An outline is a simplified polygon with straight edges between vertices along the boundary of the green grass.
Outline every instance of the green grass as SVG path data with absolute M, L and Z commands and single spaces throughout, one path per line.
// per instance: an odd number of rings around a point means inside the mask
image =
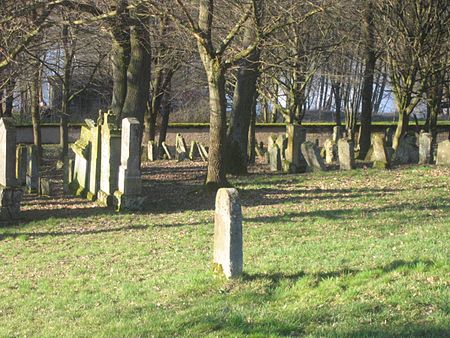
M 273 175 L 255 174 L 231 180 L 240 191 L 244 217 L 244 277 L 230 281 L 212 273 L 213 212 L 209 207 L 212 201 L 198 206 L 201 199 L 191 192 L 180 191 L 178 200 L 165 201 L 161 203 L 180 203 L 179 211 L 162 212 L 155 203 L 155 210 L 136 214 L 116 214 L 108 211 L 66 218 L 48 215 L 35 222 L 0 228 L 0 337 L 29 336 L 193 336 L 248 336 L 339 336 L 343 337 L 388 336 L 450 336 L 449 289 L 450 170 L 430 167 L 412 167 L 389 171 L 361 169 L 349 172 L 332 172 L 301 175 Z M 182 186 L 172 182 L 174 191 Z M 159 184 L 152 182 L 153 189 L 157 189 Z

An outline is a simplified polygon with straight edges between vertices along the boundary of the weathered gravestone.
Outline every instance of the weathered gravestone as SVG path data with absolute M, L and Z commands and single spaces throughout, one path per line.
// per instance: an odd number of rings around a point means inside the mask
M 97 123 L 92 120 L 88 119 L 85 120 L 88 127 L 90 131 L 90 148 L 89 175 L 89 179 L 87 195 L 87 199 L 92 201 L 96 200 L 98 192 L 100 188 L 101 159 L 101 130 L 102 116 L 101 114 L 97 121 Z
M 286 159 L 286 150 L 288 145 L 288 141 L 285 135 L 281 134 L 283 135 L 279 135 L 276 140 L 276 143 L 280 149 L 282 161 Z
M 161 144 L 162 149 L 164 153 L 163 157 L 164 156 L 167 160 L 172 160 L 172 155 L 169 148 L 166 143 L 166 142 L 163 141 Z
M 121 164 L 119 168 L 118 183 L 118 190 L 114 193 L 117 203 L 117 210 L 141 210 L 143 199 L 141 195 L 142 191 L 142 184 L 140 166 L 140 158 L 139 149 L 140 139 L 139 135 L 140 129 L 140 122 L 135 118 L 123 118 L 122 123 L 121 150 Z
M 337 157 L 338 149 L 337 144 L 332 140 L 331 139 L 327 139 L 324 143 L 323 152 L 323 154 L 325 158 L 325 163 L 330 164 L 331 164 L 336 161 L 338 156 Z
M 393 143 L 393 139 L 395 132 L 395 128 L 391 127 L 390 127 L 385 130 L 385 134 L 386 146 L 387 148 L 392 147 Z
M 269 158 L 270 170 L 274 172 L 279 171 L 282 169 L 281 151 L 277 144 L 273 144 L 269 151 Z
M 200 153 L 201 160 L 207 162 L 209 157 L 208 153 L 208 149 L 201 143 L 198 142 L 197 144 L 199 153 Z
M 223 188 L 218 190 L 216 197 L 215 208 L 214 243 L 214 262 L 218 270 L 221 270 L 227 278 L 232 278 L 239 277 L 243 271 L 243 250 L 242 227 L 242 213 L 238 193 L 236 189 Z
M 148 153 L 148 160 L 153 162 L 154 161 L 158 160 L 158 146 L 156 141 L 150 140 L 152 141 L 148 141 L 147 151 Z
M 417 140 L 415 133 L 407 133 L 400 138 L 398 146 L 394 154 L 393 158 L 393 162 L 397 164 L 417 164 L 419 160 L 419 150 L 416 144 Z
M 291 124 L 286 125 L 287 143 L 287 147 L 285 152 L 285 156 L 286 160 L 289 164 L 285 164 L 283 170 L 286 172 L 296 173 L 300 172 L 304 172 L 306 169 L 306 164 L 301 155 L 301 144 L 306 141 L 306 128 L 297 125 Z
M 38 191 L 39 177 L 38 151 L 36 145 L 27 145 L 27 163 L 26 186 L 29 193 L 35 193 Z
M 91 133 L 89 127 L 83 126 L 82 125 L 79 139 L 71 146 L 72 149 L 75 154 L 75 159 L 74 176 L 70 186 L 71 192 L 78 196 L 86 196 L 89 185 L 90 167 L 91 138 Z
M 183 137 L 179 132 L 176 136 L 176 146 L 175 144 L 176 152 L 176 157 L 177 161 L 181 161 L 185 160 L 188 156 L 187 147 L 186 143 Z
M 432 161 L 432 136 L 430 133 L 422 132 L 419 136 L 419 164 L 430 164 Z
M 343 126 L 334 126 L 333 129 L 333 133 L 332 140 L 336 145 L 338 141 L 338 140 L 343 137 L 343 134 L 344 130 Z
M 114 203 L 114 193 L 117 189 L 118 185 L 118 174 L 120 163 L 120 154 L 121 144 L 120 131 L 115 126 L 115 116 L 111 111 L 103 115 L 101 130 L 101 158 L 100 181 L 100 189 L 97 195 L 97 200 L 100 205 L 105 206 L 112 206 Z
M 442 142 L 438 143 L 437 153 L 436 162 L 437 165 L 450 166 L 450 140 L 447 140 Z
M 302 155 L 305 160 L 307 164 L 307 171 L 322 171 L 326 170 L 326 168 L 322 158 L 320 155 L 320 152 L 318 148 L 314 143 L 307 141 L 308 142 L 304 142 L 301 146 L 301 149 Z
M 48 178 L 44 178 L 40 177 L 39 180 L 39 194 L 43 196 L 54 196 L 55 194 L 55 182 L 51 180 Z
M 191 141 L 190 149 L 189 154 L 189 159 L 193 161 L 199 158 L 200 156 L 199 150 L 198 149 L 198 145 L 196 141 Z
M 20 186 L 25 186 L 26 184 L 27 162 L 27 149 L 26 145 L 20 144 L 16 146 L 16 174 L 17 184 Z
M 382 135 L 378 134 L 372 134 L 372 147 L 371 160 L 373 163 L 373 167 L 382 169 L 386 169 L 390 167 L 390 160 L 386 147 L 385 140 Z
M 343 138 L 342 138 L 338 140 L 338 155 L 340 167 L 341 170 L 351 170 L 355 168 L 355 161 L 354 146 L 353 142 L 347 139 Z
M 23 192 L 22 189 L 17 186 L 16 171 L 16 131 L 12 119 L 8 118 L 0 118 L 0 220 L 8 220 L 18 218 L 20 211 L 20 203 L 22 199 Z

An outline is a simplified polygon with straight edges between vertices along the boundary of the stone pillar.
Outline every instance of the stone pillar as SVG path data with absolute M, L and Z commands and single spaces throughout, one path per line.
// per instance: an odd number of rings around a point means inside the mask
M 301 159 L 301 144 L 306 141 L 306 128 L 297 125 L 291 124 L 286 125 L 287 139 L 287 146 L 285 154 L 286 160 L 291 163 L 290 170 L 291 172 L 295 173 L 303 171 L 305 166 Z
M 89 181 L 87 195 L 87 199 L 93 201 L 97 198 L 97 194 L 100 188 L 101 156 L 101 130 L 99 124 L 101 121 L 101 116 L 96 123 L 92 120 L 87 119 L 86 122 L 90 130 L 90 141 L 91 145 L 90 150 L 90 158 L 89 162 L 90 166 L 89 171 Z
M 353 142 L 347 139 L 341 138 L 338 142 L 338 155 L 340 167 L 341 170 L 351 170 L 355 168 L 355 163 L 354 146 Z
M 34 193 L 38 191 L 39 179 L 38 157 L 37 154 L 37 145 L 28 145 L 27 148 L 27 166 L 26 183 L 27 189 L 29 193 Z
M 16 172 L 16 131 L 12 119 L 8 118 L 0 118 L 0 185 L 7 187 L 13 187 L 17 185 Z
M 118 174 L 120 163 L 120 151 L 121 145 L 120 134 L 120 130 L 115 128 L 115 116 L 112 112 L 108 112 L 103 115 L 103 118 L 101 128 L 101 156 L 100 189 L 97 195 L 97 198 L 100 205 L 105 206 L 112 206 L 114 201 L 114 193 L 117 189 L 118 185 Z
M 227 278 L 232 278 L 239 277 L 243 271 L 243 250 L 242 227 L 242 213 L 237 190 L 228 188 L 223 188 L 218 190 L 216 197 L 215 208 L 214 243 L 214 262 L 217 268 L 223 272 Z
M 23 192 L 21 188 L 17 187 L 16 170 L 16 131 L 12 119 L 8 118 L 0 118 L 0 220 L 9 220 L 18 218 L 20 211 L 20 203 L 22 199 Z
M 27 163 L 27 148 L 25 145 L 21 144 L 16 146 L 16 174 L 17 184 L 20 186 L 24 186 L 26 185 Z
M 429 133 L 422 132 L 424 133 L 420 133 L 419 138 L 419 164 L 430 164 L 432 160 L 432 135 Z

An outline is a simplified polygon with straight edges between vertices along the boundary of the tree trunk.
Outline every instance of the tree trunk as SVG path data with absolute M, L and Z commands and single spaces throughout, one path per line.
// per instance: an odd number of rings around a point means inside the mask
M 64 24 L 62 32 L 62 38 L 64 45 L 64 72 L 62 84 L 62 101 L 60 125 L 60 136 L 61 156 L 61 160 L 65 163 L 67 162 L 65 160 L 68 155 L 68 117 L 69 115 L 68 110 L 70 90 L 72 61 L 74 55 L 73 51 L 70 51 L 68 44 L 68 31 L 69 27 Z
M 337 126 L 341 126 L 342 125 L 341 118 L 341 108 L 342 104 L 341 91 L 340 92 L 341 87 L 340 83 L 337 82 L 332 84 L 332 91 L 334 95 L 336 108 L 335 109 L 335 122 Z
M 255 147 L 257 146 L 256 141 L 256 112 L 257 98 L 258 94 L 256 92 L 253 101 L 250 125 L 248 135 L 248 152 L 249 163 L 255 163 L 256 155 Z
M 371 126 L 373 106 L 372 98 L 373 96 L 373 86 L 375 65 L 376 61 L 375 49 L 375 37 L 373 15 L 373 10 L 370 1 L 366 11 L 365 17 L 364 32 L 366 40 L 365 53 L 365 67 L 363 79 L 362 96 L 361 124 L 359 134 L 359 141 L 360 149 L 359 158 L 364 160 L 371 144 Z
M 399 118 L 394 136 L 393 137 L 393 148 L 396 150 L 398 147 L 400 139 L 403 135 L 407 132 L 409 124 L 409 114 L 405 113 L 404 110 L 400 110 L 399 113 Z
M 3 113 L 3 116 L 8 117 L 12 117 L 13 106 L 14 98 L 14 91 L 15 83 L 16 83 L 14 79 L 9 79 L 6 86 L 5 91 L 5 109 Z
M 37 147 L 38 166 L 41 162 L 42 156 L 42 151 L 41 130 L 40 125 L 39 102 L 39 94 L 40 90 L 39 89 L 40 83 L 39 72 L 37 68 L 39 68 L 39 64 L 36 63 L 34 66 L 36 68 L 32 75 L 31 88 L 31 113 L 33 129 L 33 137 L 34 143 Z
M 158 152 L 159 156 L 162 156 L 163 152 L 162 147 L 162 142 L 166 142 L 167 131 L 168 129 L 169 119 L 171 111 L 171 86 L 168 86 L 166 92 L 163 93 L 160 108 L 160 112 L 161 110 L 162 117 L 159 134 L 158 145 Z

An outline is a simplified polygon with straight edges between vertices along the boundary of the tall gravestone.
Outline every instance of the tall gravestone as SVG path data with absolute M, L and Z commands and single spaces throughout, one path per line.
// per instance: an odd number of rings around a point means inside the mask
M 27 148 L 24 144 L 19 144 L 16 148 L 16 174 L 17 184 L 20 186 L 25 186 L 26 184 L 27 162 Z
M 22 198 L 23 192 L 21 188 L 17 186 L 16 171 L 16 131 L 12 119 L 8 118 L 0 118 L 0 220 L 6 220 L 15 219 L 19 216 L 20 210 L 20 203 Z
M 179 132 L 176 136 L 176 158 L 178 161 L 182 161 L 186 159 L 188 157 L 187 146 L 185 141 L 183 137 Z
M 338 155 L 340 167 L 341 170 L 351 170 L 355 168 L 355 160 L 354 147 L 353 142 L 347 139 L 343 138 L 342 138 L 338 140 Z
M 74 175 L 73 179 L 70 185 L 70 188 L 73 193 L 78 196 L 86 196 L 88 190 L 90 178 L 90 167 L 91 145 L 91 132 L 88 126 L 82 126 L 79 139 L 73 144 L 70 146 L 75 154 Z
M 338 151 L 336 143 L 332 140 L 331 139 L 327 139 L 324 143 L 324 146 L 323 150 L 325 159 L 325 161 L 327 164 L 331 164 L 335 161 L 337 160 L 337 155 Z
M 373 167 L 382 169 L 386 169 L 390 167 L 390 158 L 387 151 L 385 140 L 383 136 L 379 134 L 372 134 L 372 149 L 371 159 L 373 162 Z
M 118 178 L 118 190 L 114 193 L 117 203 L 118 210 L 140 210 L 142 205 L 142 199 L 141 195 L 142 191 L 142 185 L 140 165 L 140 155 L 139 151 L 140 139 L 139 135 L 141 127 L 139 121 L 135 118 L 123 118 L 122 123 L 121 148 L 120 153 L 121 159 Z
M 307 170 L 310 171 L 322 171 L 326 170 L 326 167 L 321 156 L 320 157 L 320 152 L 318 148 L 314 143 L 307 141 L 308 142 L 304 142 L 301 146 L 301 150 L 303 157 L 308 165 Z
M 214 249 L 214 262 L 219 270 L 223 272 L 227 278 L 232 278 L 239 277 L 243 271 L 243 249 L 242 226 L 242 212 L 237 189 L 223 188 L 218 190 L 215 203 Z
M 430 133 L 422 132 L 419 136 L 419 164 L 430 164 L 432 161 L 432 136 Z
M 291 124 L 286 125 L 287 139 L 287 147 L 285 153 L 286 160 L 290 163 L 289 171 L 295 173 L 299 172 L 303 172 L 307 169 L 305 163 L 302 159 L 301 152 L 301 144 L 306 141 L 306 128 L 297 125 Z
M 39 173 L 38 154 L 38 150 L 36 145 L 27 145 L 27 164 L 26 183 L 27 189 L 29 193 L 35 193 L 38 191 L 39 179 Z
M 279 171 L 282 169 L 281 151 L 278 145 L 277 144 L 273 144 L 270 149 L 269 152 L 269 160 L 270 170 L 274 172 Z
M 116 116 L 110 111 L 103 114 L 103 117 L 101 127 L 101 158 L 100 181 L 100 189 L 97 195 L 97 202 L 103 206 L 110 206 L 114 205 L 114 194 L 118 186 L 118 174 L 120 163 L 121 138 L 120 131 L 115 126 Z
M 96 122 L 87 118 L 86 123 L 90 131 L 90 143 L 91 145 L 90 150 L 89 173 L 89 181 L 88 185 L 87 198 L 92 201 L 96 199 L 98 192 L 100 188 L 101 158 L 101 129 L 102 117 L 101 114 L 96 123 Z

